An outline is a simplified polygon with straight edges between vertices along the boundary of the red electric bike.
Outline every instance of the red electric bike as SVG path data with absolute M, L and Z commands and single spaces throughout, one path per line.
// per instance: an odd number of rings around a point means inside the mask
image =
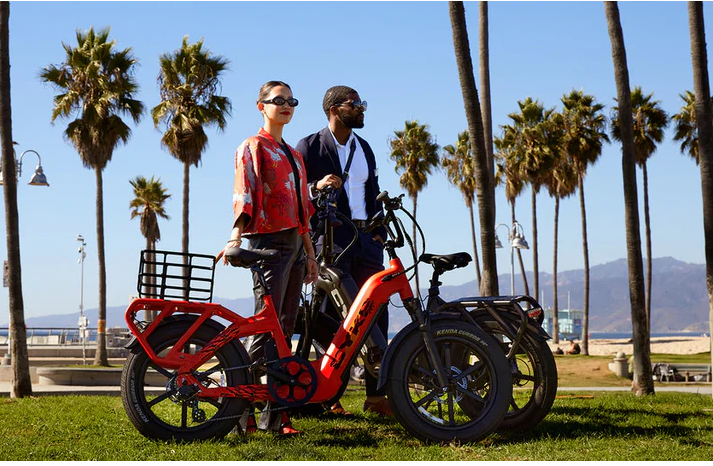
M 245 409 L 253 402 L 274 401 L 283 409 L 332 400 L 339 391 L 370 332 L 392 296 L 398 295 L 412 320 L 389 344 L 380 364 L 380 383 L 386 384 L 389 401 L 397 419 L 409 433 L 426 442 L 476 442 L 495 430 L 507 413 L 512 394 L 512 381 L 509 363 L 497 342 L 477 325 L 463 320 L 460 313 L 444 311 L 431 314 L 412 293 L 405 269 L 395 251 L 404 245 L 404 229 L 395 211 L 401 210 L 401 197 L 390 198 L 385 191 L 378 197 L 384 204 L 386 215 L 371 222 L 373 227 L 383 223 L 389 234 L 385 246 L 390 266 L 369 278 L 360 290 L 325 353 L 314 362 L 292 354 L 280 326 L 260 266 L 276 257 L 277 251 L 254 251 L 231 248 L 225 254 L 231 265 L 248 268 L 256 273 L 264 310 L 246 319 L 218 304 L 211 303 L 214 268 L 214 256 L 143 250 L 138 285 L 140 296 L 129 305 L 125 317 L 133 337 L 121 380 L 122 401 L 130 420 L 141 433 L 150 438 L 189 441 L 222 437 L 232 430 Z M 265 358 L 251 363 L 240 339 L 260 333 L 270 333 L 273 345 L 267 345 Z M 184 266 L 181 256 L 187 256 L 189 263 Z

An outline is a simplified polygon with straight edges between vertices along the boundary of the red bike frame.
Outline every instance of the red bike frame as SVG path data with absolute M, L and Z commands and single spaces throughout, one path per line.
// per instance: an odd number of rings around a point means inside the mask
M 161 367 L 177 371 L 176 379 L 179 386 L 188 385 L 198 389 L 198 398 L 238 397 L 253 401 L 275 401 L 264 384 L 218 387 L 206 387 L 192 374 L 209 361 L 216 351 L 233 340 L 262 333 L 270 333 L 275 342 L 279 359 L 293 355 L 278 320 L 271 296 L 266 294 L 263 298 L 264 308 L 257 314 L 248 318 L 243 318 L 219 304 L 142 298 L 134 300 L 126 311 L 126 320 L 131 331 L 152 361 Z M 380 307 L 388 302 L 390 296 L 398 293 L 403 302 L 413 299 L 413 293 L 400 258 L 394 257 L 389 262 L 389 267 L 369 278 L 360 290 L 353 303 L 346 318 L 337 332 L 325 354 L 318 360 L 310 362 L 317 375 L 317 390 L 308 402 L 314 403 L 328 400 L 335 396 L 342 384 L 341 376 L 350 366 L 364 342 Z M 155 353 L 148 340 L 153 331 L 167 318 L 177 313 L 198 315 L 197 319 L 167 354 L 160 356 Z M 189 339 L 203 323 L 215 316 L 232 322 L 194 355 L 180 351 Z M 157 318 L 142 330 L 137 324 L 136 314 L 141 311 L 158 311 Z

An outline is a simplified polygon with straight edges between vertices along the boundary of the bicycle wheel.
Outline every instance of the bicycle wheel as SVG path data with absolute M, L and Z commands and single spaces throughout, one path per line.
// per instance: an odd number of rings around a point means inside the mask
M 121 393 L 124 406 L 131 423 L 146 437 L 164 440 L 190 441 L 224 437 L 236 425 L 237 419 L 250 403 L 240 398 L 205 399 L 180 393 L 174 378 L 176 371 L 160 367 L 151 361 L 142 347 L 138 345 L 128 356 L 123 369 L 121 381 Z M 218 386 L 234 386 L 249 382 L 246 369 L 227 369 L 246 365 L 245 351 L 240 351 L 239 342 L 231 342 L 218 350 L 196 375 L 205 387 Z M 192 321 L 181 321 L 160 326 L 148 339 L 158 355 L 166 354 L 186 332 L 191 325 Z M 183 349 L 185 353 L 195 353 L 214 337 L 220 330 L 203 325 L 191 337 Z M 166 387 L 162 391 L 156 387 Z
M 440 365 L 447 377 L 447 387 L 441 387 L 437 380 L 436 372 L 426 351 L 421 332 L 416 328 L 400 342 L 398 347 L 393 349 L 393 359 L 389 362 L 387 385 L 388 398 L 395 416 L 408 432 L 425 442 L 472 442 L 482 439 L 498 427 L 508 408 L 512 390 L 511 376 L 507 360 L 496 342 L 484 332 L 473 325 L 457 320 L 440 321 L 432 323 L 432 332 Z
M 524 430 L 532 428 L 541 422 L 550 411 L 555 399 L 558 383 L 556 362 L 547 342 L 536 339 L 529 334 L 525 334 L 522 339 L 518 350 L 510 364 L 514 390 L 508 411 L 500 427 L 503 430 Z M 512 342 L 502 331 L 500 326 L 497 322 L 478 319 L 478 324 L 498 341 L 506 354 L 509 352 Z

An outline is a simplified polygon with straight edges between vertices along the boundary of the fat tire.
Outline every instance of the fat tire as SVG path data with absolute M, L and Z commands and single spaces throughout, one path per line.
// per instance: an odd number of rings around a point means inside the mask
M 121 380 L 121 393 L 124 407 L 130 420 L 140 433 L 148 438 L 184 442 L 220 438 L 226 435 L 236 426 L 238 416 L 250 405 L 246 400 L 239 398 L 224 398 L 207 402 L 199 402 L 201 406 L 210 407 L 213 413 L 206 421 L 195 425 L 174 425 L 165 421 L 155 410 L 170 410 L 171 416 L 162 411 L 163 417 L 171 417 L 174 411 L 183 409 L 182 402 L 175 402 L 168 398 L 161 400 L 154 407 L 149 402 L 157 398 L 145 391 L 146 376 L 152 363 L 142 346 L 137 345 L 128 356 L 123 369 Z M 186 332 L 192 324 L 191 320 L 168 323 L 159 327 L 149 337 L 148 341 L 157 354 L 176 343 Z M 234 341 L 220 348 L 215 355 L 222 367 L 237 367 L 246 365 L 247 357 L 240 342 Z M 218 328 L 204 324 L 190 337 L 189 344 L 203 346 L 219 332 Z M 222 372 L 226 386 L 232 386 L 248 383 L 248 372 L 244 369 Z M 167 392 L 160 392 L 158 396 L 166 396 Z M 190 409 L 186 408 L 188 413 L 184 416 L 190 417 Z M 212 421 L 213 417 L 226 419 Z M 171 378 L 166 376 L 165 383 Z M 165 374 L 176 372 L 169 370 Z
M 526 332 L 521 341 L 520 347 L 515 356 L 516 362 L 510 364 L 514 389 L 513 396 L 507 413 L 501 425 L 499 430 L 508 431 L 527 430 L 533 428 L 541 422 L 550 411 L 556 396 L 558 384 L 557 366 L 551 350 L 546 341 L 537 339 Z M 503 341 L 501 328 L 498 322 L 476 318 L 479 325 L 488 333 L 494 336 L 496 340 L 501 343 L 504 353 L 508 352 L 510 348 L 509 340 Z M 525 404 L 517 404 L 515 397 L 518 387 L 522 387 L 526 390 L 530 390 L 530 397 Z
M 453 377 L 452 388 L 458 393 L 456 385 L 466 380 L 458 379 L 458 375 L 465 372 L 478 381 L 478 395 L 482 397 L 482 408 L 475 410 L 474 404 L 463 402 L 470 397 L 463 397 L 454 403 L 449 396 L 443 403 L 434 397 L 418 407 L 412 398 L 412 390 L 420 403 L 437 393 L 433 368 L 427 357 L 421 332 L 415 327 L 393 350 L 393 359 L 389 361 L 387 379 L 387 391 L 389 402 L 396 418 L 411 435 L 425 442 L 447 443 L 454 441 L 463 443 L 479 441 L 497 429 L 507 412 L 512 393 L 511 373 L 507 359 L 496 341 L 482 330 L 471 324 L 458 320 L 451 319 L 431 323 L 431 329 L 441 361 L 449 354 L 451 358 L 450 367 L 444 367 L 446 373 Z M 432 413 L 425 414 L 427 410 L 437 408 L 446 402 L 456 415 L 448 418 L 465 422 L 461 425 L 451 426 L 440 424 Z M 476 360 L 476 364 L 471 366 L 469 361 Z

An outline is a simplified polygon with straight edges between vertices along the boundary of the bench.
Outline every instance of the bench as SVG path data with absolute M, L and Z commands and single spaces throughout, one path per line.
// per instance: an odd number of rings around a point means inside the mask
M 695 363 L 656 363 L 651 365 L 654 379 L 662 382 L 678 381 L 689 382 L 712 382 L 711 364 Z

